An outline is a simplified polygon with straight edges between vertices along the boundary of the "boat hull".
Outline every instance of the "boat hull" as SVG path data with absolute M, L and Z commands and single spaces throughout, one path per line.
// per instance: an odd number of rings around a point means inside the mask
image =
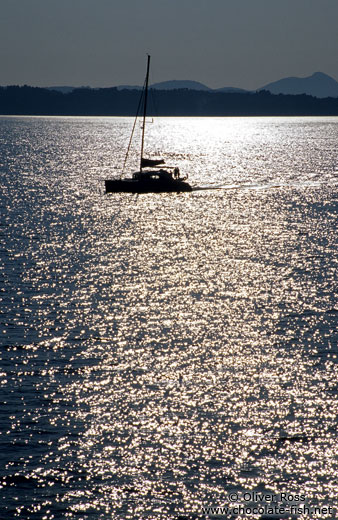
M 171 180 L 170 182 L 160 179 L 149 179 L 145 180 L 127 179 L 123 179 L 121 180 L 105 180 L 105 185 L 106 193 L 117 193 L 121 192 L 134 193 L 158 193 L 165 192 L 163 193 L 176 192 L 192 192 L 192 187 L 188 183 L 180 180 Z

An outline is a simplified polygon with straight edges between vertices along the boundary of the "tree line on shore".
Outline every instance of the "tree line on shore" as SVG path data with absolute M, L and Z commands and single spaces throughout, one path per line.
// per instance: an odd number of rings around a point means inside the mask
M 307 95 L 275 95 L 265 90 L 254 93 L 230 93 L 198 91 L 185 89 L 163 90 L 150 91 L 155 102 L 149 104 L 148 116 L 155 116 L 312 116 L 321 116 L 338 115 L 338 98 L 317 98 Z M 0 115 L 58 115 L 81 116 L 134 116 L 140 101 L 140 92 L 136 90 L 120 90 L 116 88 L 103 88 L 99 89 L 81 88 L 65 93 L 45 88 L 26 86 L 0 87 Z

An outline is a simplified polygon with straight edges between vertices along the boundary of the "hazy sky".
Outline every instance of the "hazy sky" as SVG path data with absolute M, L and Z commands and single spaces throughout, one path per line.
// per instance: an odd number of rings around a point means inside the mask
M 307 76 L 317 71 L 325 72 L 338 80 L 338 0 L 0 0 L 0 85 L 25 84 L 40 86 L 67 85 L 112 86 L 122 84 L 143 84 L 147 53 L 152 54 L 151 83 L 173 79 L 189 79 L 203 82 L 213 88 L 231 86 L 253 89 L 286 76 Z

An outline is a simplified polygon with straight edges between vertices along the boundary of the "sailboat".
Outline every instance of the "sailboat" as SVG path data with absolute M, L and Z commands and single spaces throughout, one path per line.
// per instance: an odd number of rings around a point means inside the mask
M 111 192 L 146 193 L 159 192 L 187 192 L 192 191 L 192 187 L 186 182 L 187 176 L 182 178 L 178 167 L 173 167 L 157 168 L 165 163 L 162 159 L 151 159 L 143 157 L 147 110 L 149 80 L 150 60 L 149 54 L 147 57 L 147 68 L 144 91 L 142 97 L 144 94 L 142 131 L 140 161 L 140 170 L 133 173 L 131 178 L 125 178 L 105 180 L 106 193 Z M 130 144 L 129 145 L 127 155 L 129 150 Z

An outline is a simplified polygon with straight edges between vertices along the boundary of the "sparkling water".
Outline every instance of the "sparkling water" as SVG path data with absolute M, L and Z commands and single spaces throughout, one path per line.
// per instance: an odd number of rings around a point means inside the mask
M 309 518 L 309 514 L 291 511 L 291 504 L 335 508 L 338 482 L 338 391 L 337 303 L 338 118 L 161 118 L 147 125 L 146 156 L 164 158 L 169 165 L 178 166 L 193 187 L 215 188 L 180 194 L 104 194 L 104 179 L 119 177 L 134 120 L 128 118 L 1 117 L 0 121 L 1 223 L 1 253 L 0 476 L 0 519 L 168 519 L 209 518 L 213 513 L 208 507 L 269 505 L 269 495 L 276 495 L 271 503 L 290 508 L 288 515 L 232 510 L 223 518 Z M 126 176 L 139 166 L 139 135 L 126 165 Z M 336 513 L 324 513 L 310 518 L 335 518 Z

